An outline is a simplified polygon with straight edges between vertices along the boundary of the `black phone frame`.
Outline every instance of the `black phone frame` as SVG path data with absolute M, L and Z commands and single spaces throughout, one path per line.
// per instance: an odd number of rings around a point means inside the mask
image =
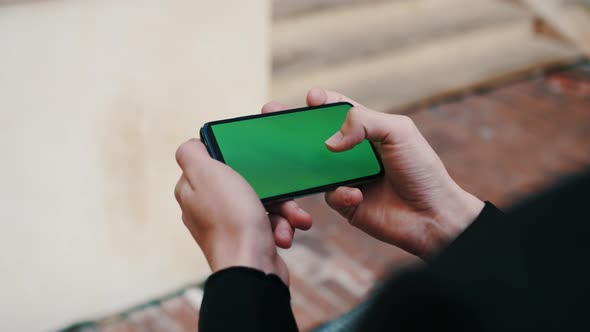
M 211 157 L 221 162 L 226 163 L 210 126 L 214 125 L 266 117 L 277 116 L 284 114 L 291 113 L 308 111 L 342 105 L 349 105 L 351 108 L 355 106 L 347 102 L 338 102 L 316 106 L 304 107 L 269 113 L 243 116 L 209 122 L 205 123 L 200 130 L 200 136 L 201 140 L 205 145 Z M 360 178 L 343 181 L 283 194 L 278 195 L 265 198 L 261 200 L 264 205 L 267 205 L 289 200 L 300 197 L 323 192 L 333 190 L 340 186 L 345 186 L 356 187 L 373 181 L 383 176 L 385 172 L 381 158 L 372 141 L 370 143 L 371 147 L 380 167 L 380 171 L 376 174 Z

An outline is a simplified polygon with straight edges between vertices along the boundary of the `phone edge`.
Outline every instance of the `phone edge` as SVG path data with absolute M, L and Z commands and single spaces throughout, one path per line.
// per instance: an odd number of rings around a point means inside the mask
M 298 198 L 315 194 L 334 190 L 339 187 L 344 186 L 352 187 L 356 187 L 373 182 L 384 176 L 384 168 L 381 166 L 379 173 L 365 177 L 354 179 L 344 181 L 325 185 L 318 187 L 311 188 L 298 191 L 270 197 L 262 199 L 260 199 L 263 205 L 268 205 L 290 200 Z
M 222 124 L 231 122 L 261 118 L 274 116 L 291 113 L 307 111 L 329 107 L 333 106 L 344 105 L 349 105 L 351 108 L 355 106 L 348 102 L 337 102 L 335 103 L 325 104 L 317 106 L 310 106 L 291 109 L 269 113 L 248 115 L 231 118 L 213 121 L 205 123 L 204 125 L 209 127 L 213 125 Z
M 211 127 L 209 123 L 205 123 L 201 128 L 199 132 L 200 132 L 200 137 L 201 141 L 205 146 L 210 156 L 214 159 L 225 163 L 222 157 L 217 144 L 216 140 L 212 134 Z

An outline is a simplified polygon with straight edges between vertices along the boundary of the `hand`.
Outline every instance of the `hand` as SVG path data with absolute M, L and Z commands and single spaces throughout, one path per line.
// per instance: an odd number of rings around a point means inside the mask
M 291 233 L 286 235 L 288 242 L 292 240 L 292 229 L 286 218 L 276 215 L 271 219 L 267 214 L 263 205 L 250 185 L 237 173 L 226 165 L 211 158 L 202 143 L 194 138 L 179 147 L 176 153 L 176 159 L 183 172 L 175 188 L 175 196 L 182 210 L 182 220 L 204 253 L 213 272 L 233 266 L 248 266 L 270 273 L 276 274 L 288 285 L 288 271 L 284 262 L 277 252 L 273 235 L 273 227 L 280 241 L 286 240 L 280 233 L 285 230 Z M 291 205 L 280 208 L 288 217 L 292 212 Z
M 307 96 L 307 102 L 309 106 L 345 101 L 353 104 L 341 129 L 326 141 L 327 148 L 336 152 L 348 150 L 367 139 L 378 145 L 385 170 L 385 176 L 376 182 L 364 186 L 360 189 L 345 187 L 339 187 L 334 191 L 326 193 L 326 202 L 343 216 L 354 226 L 376 238 L 399 247 L 411 253 L 424 258 L 440 250 L 455 238 L 476 218 L 483 208 L 484 203 L 458 186 L 450 177 L 440 159 L 427 142 L 409 117 L 401 115 L 387 114 L 372 111 L 337 93 L 320 89 L 312 89 Z

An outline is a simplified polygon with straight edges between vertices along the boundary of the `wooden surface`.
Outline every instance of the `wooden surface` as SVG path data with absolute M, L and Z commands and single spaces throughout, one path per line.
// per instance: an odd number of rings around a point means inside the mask
M 409 114 L 442 159 L 453 177 L 466 189 L 483 199 L 492 201 L 502 208 L 506 208 L 526 197 L 555 183 L 569 175 L 590 168 L 590 65 L 579 65 L 576 69 L 544 75 L 537 75 L 478 94 L 465 95 L 457 100 L 409 110 Z M 290 268 L 292 284 L 291 288 L 293 308 L 301 330 L 305 331 L 350 309 L 363 299 L 378 280 L 392 271 L 398 271 L 411 264 L 420 263 L 412 256 L 396 248 L 373 239 L 349 225 L 326 206 L 321 196 L 311 196 L 298 201 L 314 215 L 314 226 L 310 231 L 297 233 L 294 248 L 281 252 Z M 160 302 L 155 300 L 149 306 L 81 326 L 76 331 L 138 332 L 143 331 L 196 331 L 200 293 L 194 286 Z
M 542 37 L 534 33 L 533 26 L 534 13 L 528 8 L 509 1 L 489 0 L 425 0 L 403 1 L 356 2 L 343 4 L 319 11 L 276 20 L 273 25 L 273 60 L 272 97 L 292 106 L 302 105 L 306 91 L 313 86 L 322 86 L 356 96 L 359 101 L 375 109 L 394 112 L 404 110 L 421 101 L 439 99 L 457 92 L 558 63 L 571 63 L 580 57 L 580 51 L 566 42 Z

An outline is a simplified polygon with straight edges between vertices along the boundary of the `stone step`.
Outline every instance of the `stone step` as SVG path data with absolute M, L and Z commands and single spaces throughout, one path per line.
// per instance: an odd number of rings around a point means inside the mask
M 279 68 L 273 77 L 272 98 L 296 107 L 303 103 L 305 94 L 310 87 L 319 86 L 337 90 L 374 109 L 385 111 L 400 111 L 418 102 L 443 96 L 471 88 L 520 73 L 560 63 L 568 63 L 577 60 L 580 55 L 578 51 L 561 42 L 537 37 L 532 30 L 529 18 L 524 17 L 453 34 L 401 49 L 395 49 L 307 71 L 302 67 L 297 73 L 283 74 Z
M 352 4 L 367 3 L 373 3 L 389 1 L 409 1 L 407 0 L 272 0 L 273 14 L 273 20 L 280 20 L 289 17 L 307 14 L 310 12 L 322 10 L 333 10 L 333 9 Z
M 413 1 L 388 1 L 376 3 L 371 2 L 342 7 L 335 10 L 313 13 L 273 23 L 272 39 L 273 76 L 277 79 L 288 79 L 296 75 L 302 75 L 321 69 L 359 58 L 366 59 L 385 53 L 390 53 L 410 47 L 420 45 L 480 28 L 533 17 L 529 11 L 510 3 L 482 0 L 417 0 Z

